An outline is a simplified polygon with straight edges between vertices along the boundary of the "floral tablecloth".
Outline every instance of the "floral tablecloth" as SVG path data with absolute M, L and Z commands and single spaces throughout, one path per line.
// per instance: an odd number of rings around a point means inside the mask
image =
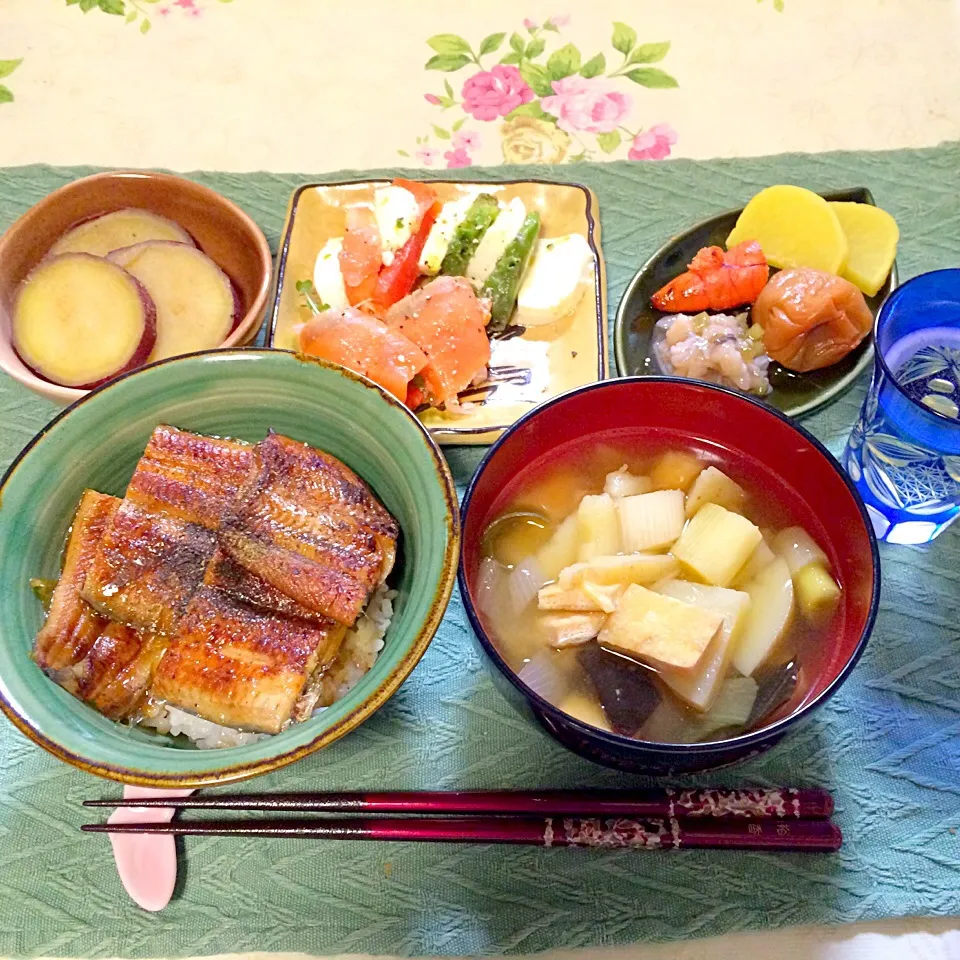
M 647 163 L 682 157 L 698 158 L 925 146 L 960 138 L 960 2 L 954 0 L 681 0 L 529 0 L 522 6 L 498 0 L 477 4 L 375 0 L 350 4 L 284 0 L 4 0 L 0 4 L 0 167 L 36 162 L 224 170 L 315 171 L 404 164 L 427 171 L 504 163 L 564 164 L 610 159 Z M 727 958 L 754 950 L 782 957 L 960 957 L 960 928 L 950 921 L 912 920 L 863 929 L 784 931 L 678 947 L 638 948 L 630 956 Z
M 421 0 L 414 4 L 377 0 L 349 4 L 293 0 L 4 0 L 0 5 L 0 167 L 28 163 L 164 166 L 181 169 L 300 171 L 408 164 L 429 169 L 514 162 L 573 163 L 579 160 L 693 158 L 925 146 L 960 138 L 960 4 L 955 0 L 681 0 L 526 0 L 522 5 L 496 0 L 477 5 Z

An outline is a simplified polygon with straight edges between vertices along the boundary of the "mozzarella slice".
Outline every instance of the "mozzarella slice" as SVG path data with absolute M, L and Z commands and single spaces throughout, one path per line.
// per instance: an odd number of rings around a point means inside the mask
M 392 184 L 384 187 L 376 187 L 374 195 L 374 210 L 381 238 L 383 265 L 390 265 L 393 261 L 395 254 L 409 239 L 418 224 L 418 202 L 412 193 L 407 189 Z
M 586 240 L 579 233 L 539 240 L 533 258 L 520 287 L 515 322 L 525 326 L 543 325 L 562 319 L 574 310 L 583 296 L 587 285 L 582 281 L 590 276 L 593 254 Z
M 526 216 L 525 206 L 519 198 L 514 198 L 502 209 L 493 223 L 486 231 L 467 266 L 466 277 L 476 287 L 486 281 L 510 242 L 514 239 Z
M 328 240 L 317 256 L 314 267 L 313 278 L 314 287 L 320 300 L 333 308 L 342 308 L 349 305 L 339 261 L 339 256 L 343 243 L 342 238 L 333 238 Z
M 420 258 L 419 265 L 420 272 L 429 275 L 436 275 L 439 271 L 454 234 L 465 218 L 475 199 L 474 195 L 470 194 L 444 204 L 439 215 L 429 233 Z

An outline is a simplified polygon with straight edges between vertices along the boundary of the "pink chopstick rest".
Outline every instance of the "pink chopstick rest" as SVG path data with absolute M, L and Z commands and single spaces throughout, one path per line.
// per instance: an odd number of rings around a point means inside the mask
M 110 834 L 109 835 L 119 876 L 124 887 L 132 899 L 144 910 L 154 912 L 163 909 L 168 903 L 175 887 L 177 870 L 174 836 L 139 834 Z M 156 807 L 146 808 L 129 807 L 115 810 L 108 819 L 109 824 L 140 822 L 170 822 L 175 811 L 169 808 Z M 123 792 L 124 799 L 138 799 L 160 797 L 185 797 L 195 792 L 191 789 L 169 790 L 126 785 Z

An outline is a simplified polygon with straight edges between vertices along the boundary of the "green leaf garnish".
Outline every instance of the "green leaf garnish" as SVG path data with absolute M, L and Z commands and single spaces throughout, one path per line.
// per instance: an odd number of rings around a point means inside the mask
M 319 297 L 312 281 L 308 280 L 301 280 L 296 282 L 295 286 L 297 290 L 301 295 L 309 309 L 316 315 L 326 310 L 330 309 L 330 305 L 323 302 Z

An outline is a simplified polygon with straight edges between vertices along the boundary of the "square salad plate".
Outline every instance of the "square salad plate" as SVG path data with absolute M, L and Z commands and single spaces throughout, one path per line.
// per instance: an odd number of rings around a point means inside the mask
M 606 290 L 597 197 L 581 184 L 534 180 L 486 182 L 430 180 L 442 207 L 438 223 L 451 203 L 466 209 L 479 194 L 490 194 L 500 206 L 490 230 L 509 212 L 539 213 L 541 227 L 531 260 L 524 270 L 519 299 L 502 332 L 490 335 L 491 354 L 487 377 L 459 394 L 458 410 L 418 407 L 420 419 L 440 444 L 487 444 L 535 405 L 573 388 L 604 379 L 607 373 Z M 315 313 L 304 292 L 305 282 L 319 278 L 317 268 L 344 235 L 347 212 L 352 205 L 372 205 L 392 182 L 385 179 L 302 185 L 292 194 L 281 239 L 267 345 L 276 349 L 300 351 L 299 330 Z M 566 279 L 573 270 L 578 278 L 573 290 Z M 476 276 L 472 262 L 466 271 L 469 280 Z M 554 250 L 564 250 L 574 255 L 558 258 Z

